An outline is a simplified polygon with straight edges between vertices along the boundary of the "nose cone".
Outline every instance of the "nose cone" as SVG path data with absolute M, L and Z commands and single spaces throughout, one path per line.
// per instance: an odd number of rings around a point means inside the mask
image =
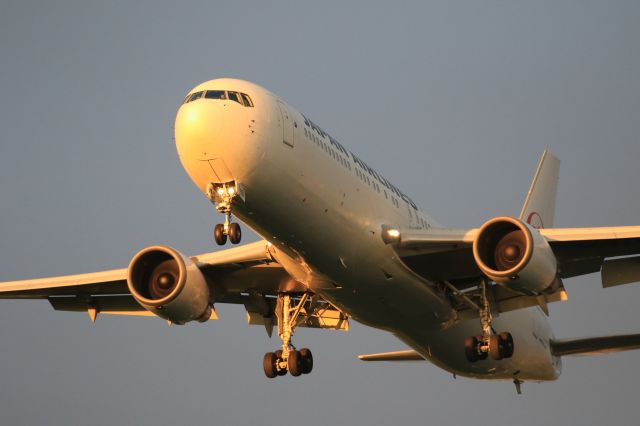
M 225 122 L 222 116 L 224 111 L 220 108 L 207 104 L 203 101 L 197 102 L 197 101 L 183 105 L 178 111 L 175 123 L 175 140 L 178 153 L 181 159 L 192 160 L 204 160 L 213 159 L 218 147 L 217 144 Z
M 212 182 L 227 182 L 237 179 L 230 171 L 228 164 L 233 161 L 238 141 L 234 140 L 237 133 L 233 129 L 237 124 L 231 118 L 232 113 L 224 103 L 202 99 L 182 105 L 177 113 L 175 125 L 175 141 L 180 160 L 184 168 L 194 182 L 201 190 L 205 191 L 208 184 Z
M 204 83 L 192 89 L 187 99 L 178 110 L 175 123 L 175 142 L 181 163 L 195 184 L 204 192 L 210 183 L 226 183 L 232 181 L 248 184 L 265 153 L 268 142 L 268 136 L 265 131 L 268 113 L 264 106 L 269 93 L 258 86 L 251 83 L 233 79 L 216 79 Z

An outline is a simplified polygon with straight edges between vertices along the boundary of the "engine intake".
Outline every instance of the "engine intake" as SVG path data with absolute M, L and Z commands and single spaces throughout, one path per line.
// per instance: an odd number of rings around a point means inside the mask
M 208 320 L 211 315 L 211 307 L 209 303 L 209 288 L 201 271 L 191 260 L 172 248 L 164 246 L 152 246 L 142 250 L 135 255 L 130 263 L 128 270 L 127 282 L 129 290 L 137 302 L 149 311 L 176 324 L 182 324 L 194 320 L 202 322 Z
M 480 270 L 490 279 L 505 286 L 514 291 L 525 294 L 539 294 L 552 290 L 556 281 L 557 269 L 557 262 L 554 254 L 545 238 L 535 229 L 517 219 L 510 217 L 498 217 L 488 221 L 481 227 L 473 244 L 473 256 Z

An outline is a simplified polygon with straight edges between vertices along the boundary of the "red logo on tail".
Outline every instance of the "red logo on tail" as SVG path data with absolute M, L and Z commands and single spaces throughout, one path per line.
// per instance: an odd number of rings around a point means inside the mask
M 532 211 L 527 218 L 526 222 L 532 226 L 533 228 L 538 229 L 544 228 L 544 225 L 541 217 L 539 213 Z

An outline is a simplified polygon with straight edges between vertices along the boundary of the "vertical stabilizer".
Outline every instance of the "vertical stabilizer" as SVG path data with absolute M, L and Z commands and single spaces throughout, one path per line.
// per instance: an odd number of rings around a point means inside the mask
M 536 228 L 551 228 L 554 224 L 554 219 L 560 161 L 549 151 L 545 150 L 542 155 L 533 178 L 520 215 L 520 219 Z

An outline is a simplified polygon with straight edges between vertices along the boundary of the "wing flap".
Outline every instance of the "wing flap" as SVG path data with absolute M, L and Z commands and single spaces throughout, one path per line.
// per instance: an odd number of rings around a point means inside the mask
M 640 282 L 640 256 L 635 256 L 633 257 L 607 260 L 603 263 L 601 272 L 602 278 L 602 282 L 603 288 L 626 284 Z

